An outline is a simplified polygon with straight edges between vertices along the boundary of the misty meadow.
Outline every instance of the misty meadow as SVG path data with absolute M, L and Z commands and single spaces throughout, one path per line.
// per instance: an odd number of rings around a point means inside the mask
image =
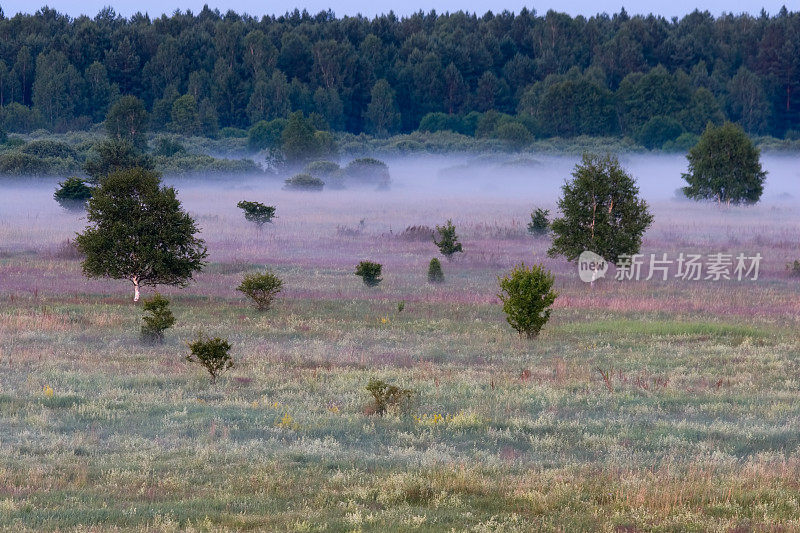
M 689 14 L 680 19 L 621 14 L 574 18 L 553 12 L 356 17 L 298 12 L 261 18 L 209 10 L 124 19 L 108 7 L 95 17 L 71 18 L 46 8 L 33 15 L 0 15 L 0 454 L 0 531 L 26 531 L 616 531 L 800 531 L 800 336 L 800 164 L 797 45 L 800 16 L 785 9 L 773 16 Z

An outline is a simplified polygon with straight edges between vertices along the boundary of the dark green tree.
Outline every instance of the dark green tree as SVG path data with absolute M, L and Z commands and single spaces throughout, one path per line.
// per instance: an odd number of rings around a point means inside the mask
M 432 258 L 429 264 L 427 275 L 428 282 L 433 284 L 444 283 L 444 276 L 440 261 L 436 258 Z
M 79 115 L 83 84 L 83 78 L 62 52 L 52 51 L 38 55 L 36 62 L 36 76 L 33 86 L 33 103 L 41 112 L 46 124 L 57 131 L 66 131 L 74 120 Z
M 636 133 L 636 140 L 645 147 L 649 149 L 660 149 L 668 141 L 673 141 L 685 131 L 682 126 L 675 118 L 660 116 L 653 117 L 640 127 Z
M 689 172 L 682 175 L 689 185 L 682 190 L 687 197 L 695 199 L 711 199 L 724 204 L 756 203 L 761 197 L 766 176 L 760 164 L 760 152 L 740 126 L 729 122 L 717 127 L 709 124 L 699 141 L 689 152 L 687 156 L 689 163 Z
M 106 117 L 111 105 L 119 98 L 119 90 L 116 84 L 110 83 L 106 68 L 102 63 L 95 61 L 87 67 L 84 74 L 84 78 L 86 85 L 86 113 L 92 118 L 93 122 L 101 122 Z
M 144 150 L 146 146 L 146 140 L 145 136 L 148 117 L 143 102 L 134 96 L 127 95 L 122 97 L 114 103 L 107 114 L 105 124 L 108 135 L 114 140 L 129 143 L 138 150 Z
M 203 241 L 196 237 L 198 229 L 194 221 L 182 208 L 173 187 L 162 187 L 158 174 L 138 167 L 113 173 L 104 179 L 89 201 L 87 211 L 88 226 L 76 239 L 77 248 L 84 254 L 83 271 L 86 276 L 128 280 L 134 285 L 134 301 L 138 301 L 140 287 L 162 285 L 186 286 L 194 273 L 204 268 L 207 252 Z
M 542 236 L 547 234 L 550 229 L 550 224 L 548 218 L 549 214 L 549 210 L 537 208 L 531 213 L 531 221 L 528 223 L 527 228 L 529 234 L 537 236 Z
M 356 266 L 355 275 L 361 277 L 364 284 L 370 287 L 376 286 L 384 280 L 381 277 L 382 269 L 382 265 L 378 263 L 367 261 L 362 261 Z
M 395 94 L 387 80 L 381 79 L 376 82 L 371 91 L 371 98 L 365 116 L 368 128 L 374 133 L 379 136 L 385 136 L 396 131 L 400 123 L 400 117 L 395 99 Z
M 442 254 L 449 260 L 451 260 L 454 254 L 462 252 L 462 246 L 457 237 L 455 227 L 452 223 L 452 220 L 448 219 L 447 223 L 443 226 L 436 226 L 436 231 L 439 235 L 439 241 L 434 237 L 434 242 Z
M 189 136 L 197 135 L 201 129 L 199 118 L 197 102 L 192 95 L 187 94 L 180 97 L 173 102 L 171 113 L 171 121 L 169 125 L 169 129 L 177 133 Z
M 99 184 L 107 176 L 115 172 L 127 169 L 138 168 L 152 170 L 154 166 L 151 158 L 137 149 L 134 145 L 125 140 L 109 139 L 98 144 L 94 148 L 96 154 L 87 158 L 84 167 L 85 172 L 89 175 L 91 184 Z
M 281 147 L 286 160 L 289 164 L 296 164 L 304 162 L 314 158 L 319 154 L 320 150 L 313 126 L 309 120 L 303 116 L 302 112 L 298 111 L 291 114 L 281 134 Z
M 268 206 L 260 202 L 240 201 L 236 206 L 244 211 L 244 215 L 246 220 L 254 223 L 260 227 L 266 223 L 271 223 L 275 215 L 276 208 L 273 206 Z
M 615 156 L 584 154 L 581 163 L 576 166 L 572 174 L 574 179 L 562 187 L 563 194 L 558 203 L 562 216 L 551 223 L 551 229 L 554 235 L 552 246 L 547 252 L 550 257 L 562 255 L 573 262 L 583 251 L 591 251 L 616 264 L 622 255 L 639 253 L 643 234 L 653 221 L 646 202 L 638 196 L 639 191 L 632 176 L 624 170 Z

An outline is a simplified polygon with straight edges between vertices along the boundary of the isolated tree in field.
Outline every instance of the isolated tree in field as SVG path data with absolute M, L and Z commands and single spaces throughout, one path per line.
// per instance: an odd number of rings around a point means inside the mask
M 551 229 L 554 235 L 552 246 L 548 251 L 549 256 L 563 255 L 570 261 L 576 260 L 583 251 L 592 251 L 612 263 L 616 263 L 621 255 L 638 253 L 641 246 L 642 235 L 653 221 L 646 202 L 638 196 L 639 191 L 632 176 L 623 169 L 615 156 L 584 154 L 581 163 L 576 166 L 572 174 L 574 179 L 562 186 L 563 194 L 558 203 L 562 216 L 551 223 Z
M 428 282 L 437 284 L 444 282 L 444 276 L 440 261 L 436 258 L 432 258 L 429 264 L 427 275 Z
M 698 200 L 709 199 L 725 204 L 756 203 L 762 195 L 766 172 L 762 170 L 760 162 L 760 152 L 740 126 L 728 122 L 718 127 L 709 124 L 697 144 L 689 152 L 687 156 L 689 163 L 689 172 L 682 175 L 689 185 L 683 189 L 685 196 Z
M 381 276 L 382 268 L 381 264 L 368 261 L 362 261 L 356 266 L 355 275 L 361 277 L 365 285 L 372 287 L 377 286 L 382 280 Z
M 438 242 L 434 236 L 434 242 L 445 257 L 450 260 L 454 254 L 462 252 L 462 246 L 457 237 L 455 227 L 452 223 L 452 220 L 448 220 L 444 226 L 436 226 L 436 231 L 440 237 Z
M 151 343 L 162 342 L 164 337 L 164 331 L 173 326 L 175 322 L 175 318 L 169 307 L 169 300 L 157 293 L 153 297 L 143 300 L 143 309 L 145 313 L 143 317 L 144 324 L 141 327 L 141 337 L 144 342 Z
M 86 276 L 130 280 L 134 287 L 134 301 L 138 301 L 140 287 L 162 285 L 185 286 L 204 265 L 207 252 L 203 241 L 195 236 L 198 231 L 194 221 L 182 208 L 173 187 L 161 187 L 158 175 L 152 171 L 136 168 L 114 173 L 105 179 L 89 201 L 87 212 L 88 226 L 76 239 L 77 248 L 85 255 L 83 270 Z
M 245 219 L 258 225 L 259 227 L 266 223 L 271 223 L 275 215 L 276 208 L 273 206 L 268 206 L 260 202 L 240 201 L 236 206 L 244 211 Z
M 54 196 L 55 200 L 65 209 L 70 210 L 82 210 L 86 207 L 86 202 L 92 197 L 92 188 L 88 186 L 82 179 L 75 177 L 71 177 L 63 182 L 59 182 L 59 188 L 55 191 Z
M 122 97 L 110 108 L 106 118 L 105 125 L 109 136 L 113 139 L 130 143 L 139 150 L 144 150 L 146 146 L 145 132 L 148 119 L 146 110 L 143 102 L 134 96 L 127 95 Z
M 554 279 L 552 274 L 539 265 L 528 268 L 522 263 L 514 268 L 508 275 L 498 279 L 501 291 L 498 296 L 503 303 L 503 309 L 506 314 L 508 323 L 520 334 L 531 338 L 537 336 L 544 325 L 549 319 L 551 312 L 551 307 L 559 293 L 552 290 Z
M 84 165 L 84 169 L 89 176 L 91 183 L 98 184 L 108 175 L 125 169 L 138 168 L 152 170 L 154 166 L 151 158 L 135 147 L 131 142 L 124 140 L 108 139 L 93 147 L 97 155 L 88 159 Z
M 538 208 L 531 213 L 531 220 L 527 226 L 528 233 L 532 235 L 539 236 L 546 235 L 550 228 L 548 217 L 549 215 L 549 210 Z
M 200 332 L 195 341 L 187 344 L 191 352 L 184 358 L 189 362 L 201 364 L 210 374 L 212 384 L 216 382 L 217 377 L 224 371 L 233 367 L 234 363 L 229 353 L 231 346 L 227 340 L 217 337 L 211 338 Z
M 264 311 L 269 310 L 276 295 L 281 291 L 283 283 L 281 278 L 268 271 L 262 274 L 249 274 L 245 276 L 242 282 L 236 289 L 252 299 L 259 311 Z

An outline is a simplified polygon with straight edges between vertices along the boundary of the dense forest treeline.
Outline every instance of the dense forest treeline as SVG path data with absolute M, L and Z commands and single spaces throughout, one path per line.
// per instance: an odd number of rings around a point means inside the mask
M 213 136 L 223 128 L 244 128 L 302 111 L 320 129 L 381 135 L 418 130 L 451 130 L 472 135 L 495 135 L 506 138 L 593 135 L 627 135 L 654 147 L 679 136 L 700 133 L 708 121 L 733 120 L 750 133 L 795 138 L 800 127 L 800 14 L 783 9 L 775 16 L 726 15 L 716 18 L 699 10 L 672 21 L 656 16 L 629 16 L 623 11 L 612 16 L 574 17 L 550 11 L 542 16 L 526 9 L 517 14 L 419 13 L 401 19 L 391 13 L 371 19 L 360 17 L 336 18 L 330 11 L 313 15 L 297 11 L 284 16 L 259 18 L 204 9 L 200 13 L 182 12 L 154 19 L 140 13 L 126 20 L 107 7 L 95 17 L 72 18 L 45 7 L 33 15 L 0 16 L 0 113 L 6 131 L 28 132 L 42 127 L 56 132 L 85 129 L 103 121 L 111 104 L 126 93 L 141 98 L 148 112 L 150 130 Z

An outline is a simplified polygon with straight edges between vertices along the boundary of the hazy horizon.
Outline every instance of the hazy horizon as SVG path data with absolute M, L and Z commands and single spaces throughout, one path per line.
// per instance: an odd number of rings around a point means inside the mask
M 432 4 L 428 2 L 406 2 L 399 5 L 390 1 L 370 2 L 363 0 L 345 0 L 333 3 L 328 0 L 306 0 L 302 2 L 291 0 L 279 0 L 267 6 L 250 0 L 235 0 L 223 3 L 200 0 L 173 2 L 157 2 L 150 0 L 135 2 L 128 0 L 111 4 L 106 0 L 91 0 L 79 3 L 68 0 L 52 0 L 42 4 L 33 4 L 19 0 L 0 3 L 6 18 L 19 13 L 31 14 L 46 6 L 73 17 L 84 15 L 93 17 L 103 8 L 110 5 L 120 15 L 128 17 L 138 12 L 145 13 L 154 18 L 165 14 L 170 15 L 177 10 L 199 12 L 206 5 L 223 13 L 232 10 L 238 13 L 259 17 L 266 15 L 282 15 L 295 9 L 305 10 L 313 14 L 329 10 L 333 11 L 337 17 L 359 15 L 371 17 L 392 11 L 401 17 L 421 11 L 428 12 L 432 10 L 441 13 L 463 10 L 481 15 L 489 11 L 496 13 L 506 10 L 518 13 L 524 8 L 543 14 L 552 9 L 573 16 L 582 15 L 588 17 L 603 13 L 612 14 L 620 12 L 623 7 L 631 15 L 642 15 L 655 14 L 666 18 L 681 17 L 696 10 L 708 11 L 715 17 L 725 13 L 758 15 L 763 8 L 770 16 L 776 14 L 787 3 L 782 0 L 767 0 L 762 2 L 713 0 L 697 3 L 692 0 L 679 0 L 665 4 L 656 5 L 640 0 L 633 1 L 605 0 L 590 2 L 583 0 L 547 1 L 534 4 L 512 0 L 497 2 L 481 1 L 461 2 L 454 0 L 445 0 Z

